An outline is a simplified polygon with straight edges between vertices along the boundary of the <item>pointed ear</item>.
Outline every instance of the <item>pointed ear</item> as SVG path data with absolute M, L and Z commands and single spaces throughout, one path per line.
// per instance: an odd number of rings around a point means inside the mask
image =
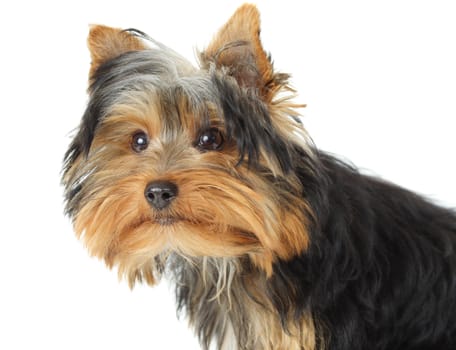
M 223 27 L 219 31 L 205 51 L 201 52 L 201 61 L 204 68 L 209 68 L 210 64 L 215 64 L 217 68 L 226 67 L 230 75 L 234 77 L 241 86 L 249 88 L 256 88 L 265 101 L 270 102 L 279 85 L 287 78 L 282 74 L 274 74 L 270 57 L 267 55 L 262 46 L 260 38 L 260 17 L 258 9 L 254 5 L 246 4 L 239 8 Z
M 95 25 L 90 27 L 90 32 L 88 38 L 88 45 L 91 56 L 91 65 L 89 74 L 89 78 L 92 79 L 99 66 L 108 61 L 126 52 L 143 50 L 147 48 L 139 38 L 123 30 L 100 25 Z

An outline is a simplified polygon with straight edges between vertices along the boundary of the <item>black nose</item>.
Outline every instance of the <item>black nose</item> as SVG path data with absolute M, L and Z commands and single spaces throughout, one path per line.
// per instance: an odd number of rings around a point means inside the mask
M 145 190 L 145 196 L 150 205 L 155 209 L 160 210 L 166 208 L 176 197 L 178 193 L 178 187 L 174 183 L 166 181 L 155 181 L 148 184 Z

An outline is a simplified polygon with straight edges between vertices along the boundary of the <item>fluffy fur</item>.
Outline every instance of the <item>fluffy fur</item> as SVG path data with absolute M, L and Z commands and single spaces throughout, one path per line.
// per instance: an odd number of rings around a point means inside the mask
M 109 267 L 116 267 L 131 285 L 144 281 L 153 285 L 163 276 L 174 281 L 179 311 L 186 313 L 205 350 L 213 343 L 219 349 L 353 350 L 454 350 L 456 345 L 456 215 L 454 211 L 439 207 L 413 193 L 382 180 L 361 174 L 357 169 L 317 149 L 310 141 L 299 120 L 293 91 L 287 84 L 288 75 L 275 72 L 269 56 L 263 50 L 259 36 L 259 14 L 253 5 L 243 5 L 230 19 L 200 55 L 200 68 L 195 67 L 177 53 L 136 30 L 123 30 L 101 26 L 92 27 L 88 40 L 92 58 L 89 80 L 90 99 L 79 128 L 65 156 L 63 177 L 67 214 L 72 218 L 76 233 L 84 242 L 91 254 L 104 260 Z

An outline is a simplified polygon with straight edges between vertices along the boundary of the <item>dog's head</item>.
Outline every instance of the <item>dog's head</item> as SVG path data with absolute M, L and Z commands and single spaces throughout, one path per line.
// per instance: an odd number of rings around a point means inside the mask
M 259 13 L 253 5 L 243 5 L 230 19 L 201 54 L 198 68 L 172 50 L 136 30 L 123 30 L 102 26 L 92 26 L 88 41 L 92 59 L 89 81 L 89 102 L 78 130 L 65 156 L 63 181 L 66 197 L 66 210 L 73 220 L 76 233 L 83 239 L 91 254 L 104 259 L 109 266 L 118 266 L 120 275 L 126 276 L 132 285 L 137 280 L 145 280 L 152 284 L 168 253 L 175 252 L 184 256 L 246 257 L 269 275 L 275 258 L 287 259 L 305 250 L 310 242 L 306 229 L 312 213 L 304 198 L 299 174 L 312 157 L 295 108 L 299 107 L 290 100 L 294 93 L 287 84 L 288 75 L 275 72 L 273 66 L 260 41 Z

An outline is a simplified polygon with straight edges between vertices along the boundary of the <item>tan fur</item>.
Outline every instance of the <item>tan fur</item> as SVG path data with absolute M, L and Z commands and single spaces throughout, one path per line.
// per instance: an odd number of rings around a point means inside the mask
M 297 327 L 292 324 L 289 334 L 285 333 L 278 322 L 277 317 L 271 314 L 263 315 L 261 313 L 255 316 L 253 333 L 259 335 L 255 345 L 254 350 L 275 350 L 279 349 L 294 350 L 316 350 L 315 335 L 315 330 L 313 320 L 310 314 L 307 315 L 302 319 L 299 327 Z
M 289 333 L 285 333 L 278 321 L 277 317 L 273 314 L 262 312 L 259 310 L 249 310 L 252 321 L 252 335 L 256 335 L 256 340 L 254 344 L 251 348 L 253 350 L 274 350 L 278 349 L 295 350 L 317 350 L 315 347 L 315 331 L 312 317 L 309 315 L 302 319 L 299 327 L 296 327 L 292 322 L 290 328 Z

